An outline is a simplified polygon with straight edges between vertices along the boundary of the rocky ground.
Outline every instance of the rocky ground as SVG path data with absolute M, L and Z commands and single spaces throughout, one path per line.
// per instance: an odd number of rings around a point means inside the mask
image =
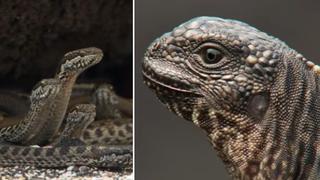
M 72 166 L 66 169 L 37 169 L 33 167 L 29 166 L 23 167 L 16 166 L 14 167 L 8 167 L 4 168 L 0 167 L 0 175 L 1 175 L 0 179 L 5 180 L 19 179 L 23 180 L 36 179 L 55 179 L 59 180 L 70 179 L 83 179 L 87 180 L 91 179 L 98 180 L 133 180 L 132 172 L 121 172 L 121 173 L 102 170 L 93 169 L 88 167 L 83 166 L 79 167 L 74 167 Z

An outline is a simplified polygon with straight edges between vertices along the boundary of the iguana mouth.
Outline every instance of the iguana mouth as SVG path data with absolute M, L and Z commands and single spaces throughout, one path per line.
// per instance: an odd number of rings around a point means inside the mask
M 145 83 L 149 87 L 153 89 L 157 90 L 157 87 L 160 87 L 177 92 L 184 93 L 190 93 L 195 94 L 195 92 L 191 90 L 184 89 L 172 86 L 168 84 L 164 83 L 160 81 L 143 71 L 143 75 Z
M 143 70 L 142 72 L 144 79 L 145 84 L 150 88 L 154 90 L 159 94 L 164 93 L 168 94 L 169 93 L 176 94 L 178 93 L 198 95 L 200 96 L 200 94 L 196 93 L 194 86 L 190 85 L 186 79 L 185 81 L 185 77 L 180 77 L 180 79 L 178 75 L 176 75 L 168 73 L 164 73 L 160 74 L 158 69 L 155 70 L 150 64 L 149 60 L 145 60 L 143 64 Z M 171 78 L 169 77 L 175 77 L 175 79 Z

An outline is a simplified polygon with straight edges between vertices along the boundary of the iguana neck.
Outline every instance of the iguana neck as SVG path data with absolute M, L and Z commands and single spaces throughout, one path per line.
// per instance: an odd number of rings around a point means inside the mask
M 239 124 L 233 124 L 214 122 L 210 132 L 205 128 L 211 142 L 226 166 L 231 175 L 235 178 L 244 178 L 265 177 L 274 178 L 274 171 L 282 172 L 281 177 L 286 178 L 292 176 L 292 172 L 297 172 L 293 177 L 300 178 L 317 177 L 317 169 L 320 162 L 319 158 L 320 152 L 319 148 L 320 140 L 319 136 L 320 126 L 320 97 L 318 96 L 320 89 L 320 78 L 313 71 L 307 70 L 305 65 L 297 58 L 295 54 L 287 54 L 285 59 L 278 66 L 279 70 L 275 80 L 270 89 L 269 98 L 269 107 L 262 121 L 258 123 L 248 120 L 239 122 Z M 229 122 L 235 122 L 240 119 L 239 115 L 230 114 L 229 117 L 237 117 Z M 232 131 L 237 127 L 237 131 Z

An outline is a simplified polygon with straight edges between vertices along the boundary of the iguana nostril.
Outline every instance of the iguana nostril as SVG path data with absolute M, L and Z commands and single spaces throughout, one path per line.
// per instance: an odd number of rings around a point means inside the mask
M 167 51 L 169 54 L 172 54 L 173 52 L 178 54 L 179 53 L 183 53 L 184 52 L 183 49 L 177 46 L 170 44 L 169 46 L 168 44 Z

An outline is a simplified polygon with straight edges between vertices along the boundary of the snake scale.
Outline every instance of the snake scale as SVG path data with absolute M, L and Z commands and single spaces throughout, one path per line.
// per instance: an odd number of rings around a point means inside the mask
M 75 84 L 77 78 L 83 71 L 100 62 L 103 56 L 103 52 L 97 48 L 92 47 L 72 51 L 65 54 L 60 65 L 60 69 L 54 78 L 41 80 L 36 86 L 35 84 L 28 101 L 28 96 L 23 94 L 5 91 L 0 92 L 0 166 L 5 167 L 9 166 L 24 165 L 33 166 L 41 168 L 59 168 L 73 166 L 85 166 L 113 170 L 132 169 L 132 123 L 131 118 L 122 116 L 119 108 L 115 107 L 119 99 L 109 87 L 104 85 L 98 87 L 94 86 L 85 87 Z M 92 140 L 92 136 L 105 138 L 96 140 Z M 80 99 L 84 97 L 85 101 Z

